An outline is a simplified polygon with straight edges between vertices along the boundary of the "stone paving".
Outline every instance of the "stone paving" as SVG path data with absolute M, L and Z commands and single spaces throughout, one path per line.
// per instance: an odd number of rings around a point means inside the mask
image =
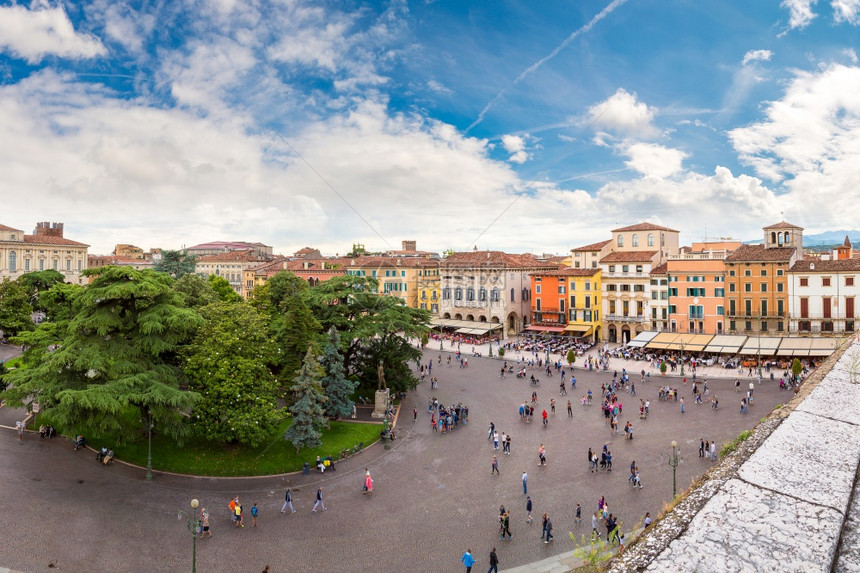
M 549 398 L 556 397 L 557 411 L 547 426 L 520 423 L 516 408 L 533 391 L 526 380 L 498 376 L 500 360 L 470 357 L 468 369 L 446 368 L 444 352 L 442 365 L 434 364 L 433 374 L 439 378 L 439 388 L 431 392 L 427 381 L 405 401 L 393 450 L 386 451 L 378 444 L 339 464 L 334 473 L 237 479 L 197 478 L 159 474 L 148 484 L 142 470 L 118 464 L 107 467 L 95 463 L 91 452 L 74 451 L 67 439 L 42 440 L 30 433 L 19 443 L 13 430 L 0 432 L 0 481 L 6 494 L 0 520 L 5 533 L 0 565 L 21 571 L 62 570 L 166 571 L 190 568 L 191 538 L 177 511 L 187 509 L 191 497 L 210 509 L 214 538 L 196 541 L 199 570 L 260 570 L 268 563 L 274 571 L 326 569 L 332 571 L 460 570 L 459 557 L 468 546 L 479 560 L 476 570 L 486 567 L 489 550 L 496 545 L 503 569 L 531 564 L 568 561 L 574 546 L 566 533 L 590 534 L 590 516 L 600 495 L 605 495 L 612 512 L 621 518 L 624 530 L 632 529 L 648 510 L 654 517 L 672 496 L 672 470 L 667 463 L 671 440 L 680 442 L 684 459 L 676 472 L 679 492 L 712 464 L 696 456 L 699 437 L 724 444 L 791 396 L 767 381 L 756 388 L 756 399 L 749 415 L 739 415 L 733 379 L 710 379 L 710 388 L 720 396 L 721 410 L 696 405 L 679 378 L 652 374 L 651 380 L 636 384 L 639 395 L 651 399 L 651 415 L 646 421 L 638 418 L 638 399 L 622 395 L 627 413 L 619 417 L 620 427 L 630 419 L 635 429 L 634 441 L 611 435 L 597 405 L 582 409 L 578 402 L 589 387 L 596 393 L 611 374 L 576 370 L 577 390 L 558 396 L 558 378 L 541 375 L 540 406 L 549 409 Z M 432 434 L 426 403 L 432 394 L 445 404 L 460 401 L 470 406 L 470 423 L 447 435 Z M 247 509 L 256 502 L 261 511 L 258 528 L 232 529 L 226 504 L 237 493 Z M 498 454 L 501 476 L 489 475 L 493 450 L 486 437 L 489 421 L 512 436 L 512 455 Z M 599 449 L 606 441 L 614 455 L 614 472 L 590 473 L 584 458 L 588 447 Z M 657 400 L 657 386 L 667 382 L 680 388 L 687 401 L 685 415 L 676 404 Z M 511 509 L 513 540 L 501 541 L 497 536 L 498 507 Z M 526 470 L 536 523 L 526 524 L 520 476 Z M 555 524 L 555 540 L 549 544 L 540 543 L 540 515 L 547 510 Z M 632 489 L 627 479 L 630 461 L 637 460 L 645 489 Z M 292 486 L 297 514 L 279 514 L 286 485 Z M 375 483 L 374 496 L 360 495 L 364 467 L 370 467 Z M 324 485 L 326 512 L 311 513 L 316 486 Z M 613 360 L 611 367 L 639 372 L 645 362 Z M 0 424 L 11 427 L 20 413 L 0 408 Z M 542 442 L 547 448 L 548 466 L 538 467 L 536 451 Z M 572 517 L 576 502 L 583 506 L 583 524 L 575 527 Z M 414 403 L 420 409 L 418 423 L 413 425 L 410 414 Z M 573 401 L 573 418 L 566 414 L 566 399 Z M 428 360 L 441 352 L 427 351 Z

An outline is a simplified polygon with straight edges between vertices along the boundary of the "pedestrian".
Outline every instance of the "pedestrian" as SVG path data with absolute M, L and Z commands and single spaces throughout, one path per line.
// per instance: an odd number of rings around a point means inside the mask
M 510 514 L 507 510 L 502 518 L 502 531 L 501 538 L 505 540 L 505 534 L 508 534 L 508 539 L 512 539 L 512 535 L 510 531 Z
M 499 447 L 499 433 L 494 431 L 493 434 L 493 445 L 494 451 L 498 451 Z
M 236 527 L 244 528 L 243 518 L 242 507 L 237 498 L 235 507 L 234 512 L 236 519 Z
M 545 528 L 546 534 L 546 538 L 544 542 L 545 544 L 550 542 L 553 538 L 552 532 L 553 526 L 550 518 L 547 517 Z
M 679 400 L 680 404 L 680 411 L 682 415 L 684 412 L 684 398 L 682 397 L 681 396 Z
M 413 422 L 417 422 L 418 411 L 417 407 L 414 407 L 413 410 Z
M 285 494 L 285 500 L 280 513 L 285 513 L 287 506 L 291 511 L 291 513 L 295 513 L 297 511 L 293 507 L 292 503 L 291 490 L 290 488 L 287 488 Z
M 236 496 L 229 502 L 228 506 L 230 510 L 231 516 L 231 520 L 234 526 L 234 527 L 238 527 L 237 523 L 236 514 L 236 507 L 239 502 L 239 498 L 240 497 Z
M 545 466 L 546 464 L 546 449 L 543 444 L 540 444 L 539 451 L 539 465 L 541 466 Z
M 715 441 L 712 441 L 710 445 L 710 456 L 713 462 L 717 460 L 716 445 Z
M 528 477 L 526 471 L 523 471 L 522 476 L 522 483 L 523 491 L 524 495 L 527 495 L 527 481 Z
M 318 506 L 321 506 L 323 511 L 327 510 L 323 501 L 323 490 L 322 486 L 319 486 L 316 495 L 316 500 L 312 510 L 312 512 L 316 512 Z
M 259 511 L 256 503 L 254 503 L 251 509 L 252 521 L 252 527 L 256 527 L 257 525 L 257 519 Z
M 487 573 L 498 573 L 498 558 L 495 547 L 493 547 L 490 553 L 489 558 L 489 564 L 490 566 Z
M 471 548 L 468 548 L 461 558 L 461 560 L 465 566 L 466 570 L 466 573 L 470 573 L 472 566 L 476 563 L 476 559 L 472 556 L 471 552 Z
M 500 473 L 498 467 L 498 463 L 497 456 L 494 455 L 491 464 L 491 475 L 495 473 L 495 474 L 500 475 Z
M 530 524 L 533 520 L 532 513 L 532 509 L 533 505 L 530 496 L 527 496 L 526 505 L 527 517 L 526 522 Z
M 511 451 L 511 438 L 509 434 L 506 436 L 506 440 L 505 445 L 506 449 L 505 453 L 509 455 L 510 455 Z
M 493 422 L 490 422 L 488 432 L 488 440 L 492 439 L 494 433 L 495 427 Z
M 504 453 L 506 445 L 506 436 L 505 432 L 501 432 L 500 435 L 500 444 L 502 448 L 503 453 Z
M 201 511 L 201 519 L 200 517 L 201 525 L 201 530 L 200 537 L 201 539 L 208 535 L 211 539 L 212 535 L 210 528 L 209 518 L 209 514 L 205 506 Z
M 646 529 L 652 522 L 651 515 L 650 517 L 650 512 L 646 512 L 646 514 L 644 520 L 644 525 Z
M 553 397 L 551 400 L 551 413 L 554 414 L 555 414 L 556 409 L 555 407 L 556 405 L 555 400 Z
M 598 514 L 599 513 L 595 512 L 592 517 L 592 539 L 600 539 L 600 534 L 597 528 L 598 524 Z
M 544 512 L 542 516 L 542 530 L 541 537 L 542 541 L 545 538 L 546 534 L 546 528 L 548 520 L 548 517 L 546 512 Z
M 21 421 L 16 421 L 16 427 L 19 440 L 19 441 L 23 441 L 24 431 L 24 423 Z
M 698 453 L 700 458 L 706 457 L 705 456 L 705 442 L 700 438 L 699 452 Z
M 576 505 L 575 512 L 575 518 L 574 523 L 576 524 L 581 525 L 582 521 L 581 520 L 581 506 L 578 502 Z
M 568 400 L 567 403 L 567 412 L 569 417 L 573 417 L 572 410 L 572 405 L 570 400 Z
M 370 473 L 368 468 L 365 468 L 365 476 L 364 481 L 363 494 L 372 495 L 373 491 L 373 481 Z
M 544 428 L 546 428 L 548 424 L 548 415 L 546 409 L 542 409 L 542 419 Z

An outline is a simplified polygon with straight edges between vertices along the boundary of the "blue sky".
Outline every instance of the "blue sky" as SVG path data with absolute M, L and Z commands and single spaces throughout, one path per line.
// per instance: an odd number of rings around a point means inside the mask
M 2 223 L 29 230 L 40 220 L 65 221 L 68 237 L 92 244 L 92 252 L 107 253 L 119 242 L 166 248 L 225 239 L 262 241 L 287 254 L 309 245 L 334 255 L 359 241 L 374 249 L 398 248 L 402 239 L 416 239 L 425 250 L 483 248 L 556 253 L 607 237 L 611 228 L 647 220 L 680 229 L 684 243 L 711 237 L 758 238 L 760 227 L 785 218 L 813 232 L 860 227 L 860 69 L 858 65 L 860 0 L 702 1 L 691 0 L 306 2 L 301 0 L 166 2 L 0 2 L 0 151 L 4 160 Z

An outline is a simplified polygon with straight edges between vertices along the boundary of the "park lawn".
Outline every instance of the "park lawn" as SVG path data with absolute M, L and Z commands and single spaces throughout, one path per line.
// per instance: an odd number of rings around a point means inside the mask
M 291 418 L 282 422 L 267 444 L 254 448 L 249 446 L 212 443 L 198 438 L 186 438 L 181 446 L 165 435 L 155 434 L 152 440 L 152 465 L 154 470 L 193 475 L 219 477 L 270 475 L 299 471 L 306 461 L 313 467 L 317 456 L 339 458 L 341 452 L 346 449 L 352 450 L 357 444 L 363 443 L 365 447 L 380 439 L 381 423 L 331 422 L 330 430 L 323 430 L 322 446 L 311 449 L 302 449 L 297 455 L 294 446 L 282 437 L 291 422 Z M 141 440 L 117 446 L 112 437 L 87 436 L 88 445 L 97 448 L 104 446 L 114 449 L 117 459 L 140 466 L 146 467 L 148 446 L 145 434 Z M 51 423 L 46 419 L 39 422 Z

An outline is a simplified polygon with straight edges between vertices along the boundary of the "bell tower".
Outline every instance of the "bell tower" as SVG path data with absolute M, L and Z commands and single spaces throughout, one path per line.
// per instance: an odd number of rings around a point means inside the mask
M 802 258 L 803 238 L 803 228 L 797 226 L 783 221 L 776 224 L 764 227 L 764 246 L 766 249 L 777 248 L 794 248 L 798 254 L 798 258 Z

